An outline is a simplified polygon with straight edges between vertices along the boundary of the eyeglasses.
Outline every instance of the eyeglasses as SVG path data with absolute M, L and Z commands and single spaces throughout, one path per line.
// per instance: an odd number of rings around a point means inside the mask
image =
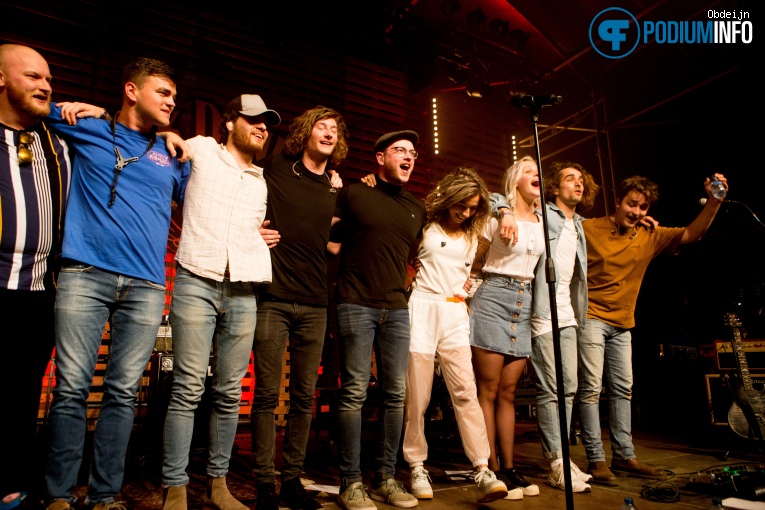
M 392 149 L 398 156 L 402 157 L 406 156 L 407 153 L 409 153 L 413 159 L 417 159 L 419 154 L 416 150 L 409 150 L 404 147 L 397 147 L 393 146 L 395 147 L 389 147 L 389 149 Z
M 20 132 L 19 136 L 20 142 L 17 148 L 17 158 L 20 165 L 26 165 L 34 162 L 34 154 L 32 151 L 30 146 L 34 143 L 35 139 L 34 135 L 29 132 Z

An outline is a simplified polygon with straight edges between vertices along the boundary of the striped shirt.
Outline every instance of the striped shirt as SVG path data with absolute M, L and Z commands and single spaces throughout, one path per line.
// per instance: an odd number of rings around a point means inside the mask
M 44 291 L 44 277 L 52 268 L 53 262 L 61 249 L 61 240 L 66 200 L 70 185 L 71 169 L 66 142 L 51 132 L 42 121 L 26 131 L 35 138 L 29 149 L 35 154 L 32 163 L 20 164 L 17 156 L 21 132 L 0 124 L 0 289 Z

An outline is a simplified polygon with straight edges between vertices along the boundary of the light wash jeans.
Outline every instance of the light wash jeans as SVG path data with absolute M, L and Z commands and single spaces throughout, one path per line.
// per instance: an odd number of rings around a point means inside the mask
M 111 314 L 111 341 L 103 385 L 103 398 L 95 430 L 94 447 L 86 504 L 112 503 L 122 486 L 127 448 L 133 425 L 137 389 L 154 347 L 164 307 L 164 286 L 150 282 L 100 270 L 92 266 L 74 263 L 64 267 L 59 275 L 56 305 L 56 385 L 53 391 L 54 397 L 50 412 L 50 440 L 45 473 L 46 489 L 51 500 L 64 500 L 74 504 L 77 498 L 73 493 L 82 459 L 86 428 L 87 399 L 91 389 L 104 327 Z
M 599 410 L 599 401 L 604 376 L 609 404 L 609 427 L 613 456 L 617 459 L 630 459 L 635 457 L 631 433 L 631 403 L 633 380 L 631 335 L 630 330 L 617 328 L 595 319 L 587 318 L 584 330 L 578 337 L 579 365 L 579 387 L 578 391 L 582 432 L 582 440 L 589 462 L 606 461 L 602 443 Z
M 408 364 L 410 336 L 409 309 L 378 309 L 345 303 L 337 306 L 341 353 L 341 386 L 338 396 L 338 417 L 340 433 L 340 459 L 341 491 L 353 483 L 362 481 L 360 466 L 361 444 L 361 411 L 366 398 L 370 378 L 371 358 L 374 343 L 377 343 L 376 357 L 377 371 L 382 409 L 378 416 L 379 431 L 376 458 L 376 482 L 394 478 L 397 453 L 400 445 L 404 412 L 405 382 Z
M 210 362 L 211 346 L 214 342 L 212 370 L 212 409 L 210 419 L 208 453 L 206 472 L 209 477 L 220 478 L 227 474 L 238 424 L 242 380 L 246 373 L 255 329 L 257 306 L 254 282 L 217 281 L 197 276 L 179 266 L 176 278 L 171 313 L 174 358 L 172 390 L 164 427 L 164 453 L 162 480 L 165 486 L 188 485 L 189 478 L 186 472 L 193 433 L 194 415 L 205 390 L 205 382 Z
M 290 402 L 282 450 L 283 462 L 281 476 L 283 481 L 299 478 L 303 468 L 312 417 L 316 383 L 324 341 L 327 319 L 327 308 L 267 299 L 261 301 L 257 314 L 258 320 L 253 348 L 256 382 L 251 415 L 253 470 L 258 483 L 275 482 L 275 426 L 274 413 L 279 398 L 282 376 L 282 363 L 288 340 L 290 355 L 289 393 Z
M 553 345 L 553 336 L 552 331 L 532 338 L 532 354 L 531 359 L 537 379 L 537 392 L 536 399 L 538 424 L 544 459 L 555 459 L 562 458 L 562 445 L 558 404 L 559 403 Z M 560 330 L 560 344 L 564 389 L 566 420 L 566 433 L 563 437 L 568 441 L 568 431 L 570 427 L 574 399 L 577 389 L 577 335 L 575 327 L 565 327 Z

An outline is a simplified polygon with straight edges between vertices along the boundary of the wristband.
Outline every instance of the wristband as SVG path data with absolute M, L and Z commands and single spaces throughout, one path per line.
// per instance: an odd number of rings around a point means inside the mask
M 514 212 L 510 210 L 506 209 L 504 209 L 500 212 L 500 216 L 503 217 L 509 215 L 514 216 Z

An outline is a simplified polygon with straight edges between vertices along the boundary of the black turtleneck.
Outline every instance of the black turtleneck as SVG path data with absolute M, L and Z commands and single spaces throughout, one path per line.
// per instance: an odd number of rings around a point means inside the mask
M 342 244 L 340 266 L 338 272 L 337 303 L 351 303 L 374 308 L 401 309 L 407 308 L 405 293 L 406 264 L 411 245 L 421 234 L 426 215 L 422 202 L 404 188 L 385 182 L 378 178 L 376 187 L 372 188 L 360 182 L 343 188 L 339 195 L 335 215 L 342 219 L 338 239 Z

